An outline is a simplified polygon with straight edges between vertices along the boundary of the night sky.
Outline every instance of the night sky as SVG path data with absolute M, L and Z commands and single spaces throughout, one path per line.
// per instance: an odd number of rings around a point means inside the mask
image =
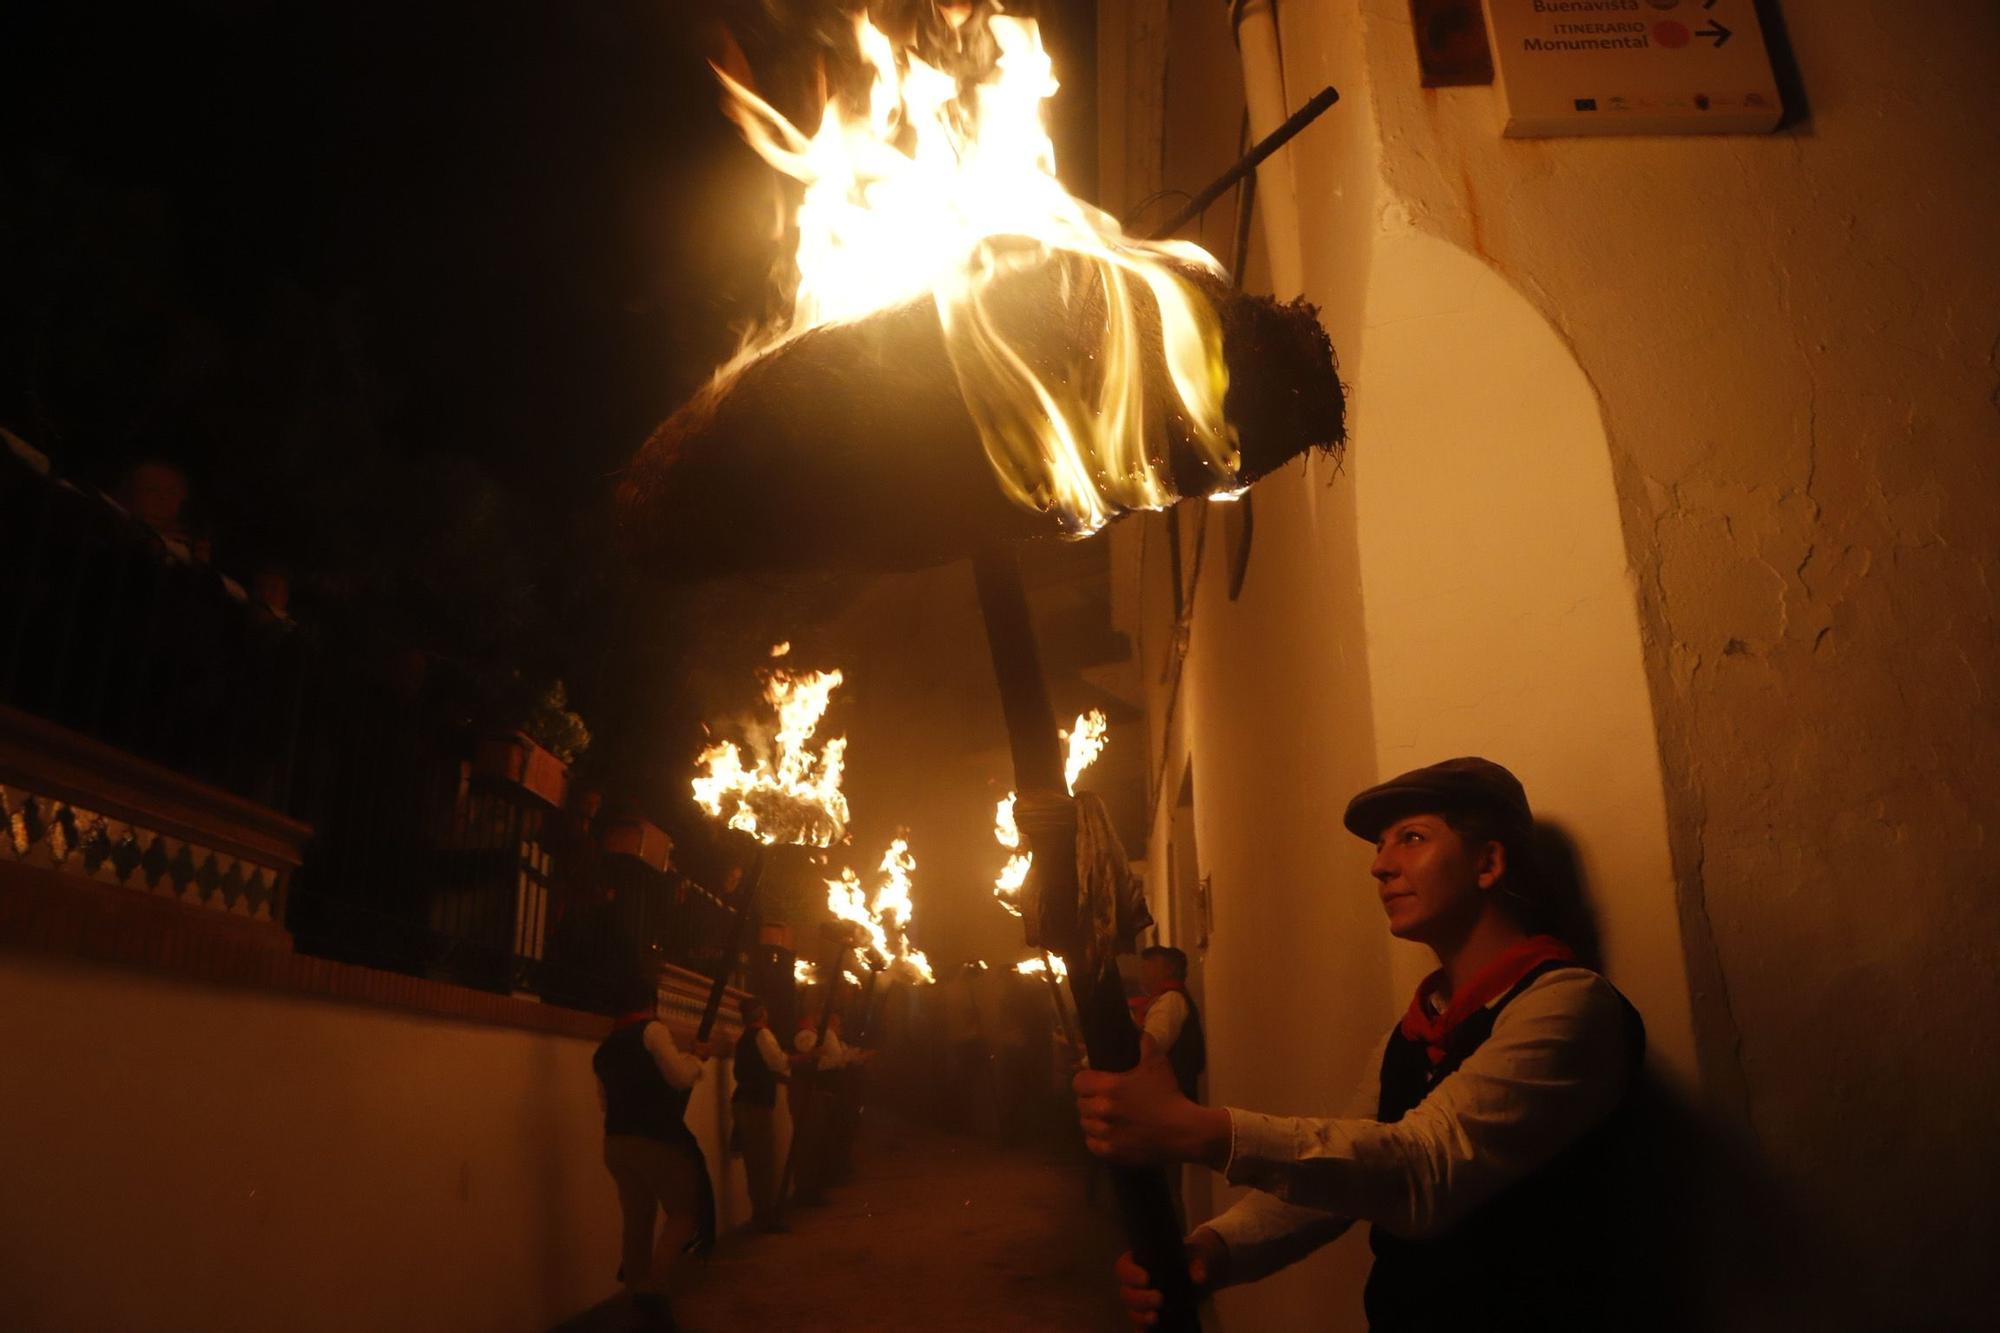
M 721 119 L 685 5 L 650 3 L 432 5 L 168 4 L 108 10 L 56 5 L 9 10 L 8 257 L 11 303 L 6 413 L 66 453 L 175 447 L 197 466 L 230 466 L 251 449 L 217 414 L 261 412 L 266 433 L 283 431 L 286 416 L 339 404 L 365 413 L 381 445 L 401 457 L 450 451 L 576 495 L 623 456 L 706 369 L 756 295 L 755 166 Z M 265 401 L 223 409 L 250 387 Z
M 366 621 L 370 630 L 486 672 L 517 670 L 534 682 L 561 676 L 607 742 L 598 755 L 615 782 L 656 766 L 660 737 L 687 733 L 667 688 L 690 642 L 669 591 L 628 583 L 604 540 L 609 476 L 733 344 L 732 326 L 757 314 L 774 254 L 771 179 L 719 114 L 692 7 L 675 4 L 258 4 L 222 2 L 121 7 L 11 6 L 1 36 L 9 87 L 0 247 L 8 312 L 0 346 L 0 421 L 50 455 L 60 473 L 108 487 L 131 461 L 159 456 L 190 472 L 194 521 L 213 537 L 215 566 L 240 578 L 267 561 L 293 570 L 296 608 L 309 619 Z

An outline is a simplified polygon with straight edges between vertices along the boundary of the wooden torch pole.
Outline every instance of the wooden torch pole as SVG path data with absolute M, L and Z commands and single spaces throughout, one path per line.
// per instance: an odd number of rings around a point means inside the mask
M 1035 857 L 1028 919 L 1029 945 L 1068 955 L 1071 984 L 1091 1065 L 1098 1070 L 1121 1071 L 1136 1066 L 1140 1049 L 1115 965 L 1108 957 L 1096 975 L 1090 975 L 1087 951 L 1079 948 L 1074 807 L 1062 803 L 1067 794 L 1056 720 L 1048 697 L 1020 570 L 1010 547 L 987 547 L 974 560 L 974 574 L 1009 735 L 1020 799 L 1016 814 Z M 1164 1333 L 1199 1333 L 1198 1297 L 1188 1276 L 1182 1236 L 1166 1174 L 1162 1169 L 1115 1166 L 1108 1168 L 1132 1256 L 1152 1277 L 1163 1298 L 1157 1327 Z
M 1048 950 L 1044 949 L 1040 952 L 1044 964 L 1043 975 L 1051 994 L 1056 1013 L 1067 1042 L 1073 1049 L 1081 1044 L 1079 1034 L 1063 998 L 1059 980 L 1056 975 L 1052 958 Z

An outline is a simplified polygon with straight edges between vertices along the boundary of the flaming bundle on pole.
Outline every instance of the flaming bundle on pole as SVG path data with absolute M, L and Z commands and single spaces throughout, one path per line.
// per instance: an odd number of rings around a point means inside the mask
M 892 978 L 927 983 L 935 981 L 933 969 L 923 951 L 912 946 L 910 928 L 915 913 L 911 891 L 916 864 L 906 834 L 897 834 L 879 864 L 877 886 L 870 892 L 857 872 L 844 866 L 838 879 L 827 880 L 827 907 L 837 919 L 850 922 L 861 930 L 865 939 L 864 958 L 873 973 L 888 972 Z
M 935 35 L 921 54 L 856 16 L 846 93 L 830 97 L 810 134 L 721 71 L 727 109 L 753 148 L 800 190 L 792 303 L 648 441 L 620 484 L 622 528 L 636 557 L 675 572 L 807 566 L 917 568 L 971 555 L 993 540 L 1090 534 L 1118 516 L 1196 496 L 1231 494 L 1308 450 L 1341 443 L 1343 398 L 1330 344 L 1312 308 L 1239 293 L 1214 258 L 1187 242 L 1140 240 L 1060 186 L 1041 111 L 1058 84 L 1033 22 L 992 13 Z
M 817 727 L 843 677 L 840 671 L 795 671 L 773 668 L 766 673 L 764 696 L 777 715 L 777 726 L 759 743 L 753 740 L 749 757 L 734 741 L 714 741 L 697 756 L 698 773 L 691 786 L 697 805 L 730 828 L 749 834 L 765 845 L 784 843 L 825 848 L 844 835 L 850 812 L 841 788 L 846 738 L 831 738 L 816 748 L 812 743 Z

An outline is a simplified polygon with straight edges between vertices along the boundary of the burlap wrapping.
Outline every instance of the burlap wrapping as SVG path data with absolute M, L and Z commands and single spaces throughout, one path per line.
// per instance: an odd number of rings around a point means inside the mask
M 1088 791 L 1075 797 L 1077 820 L 1076 849 L 1079 943 L 1091 973 L 1101 970 L 1118 953 L 1131 951 L 1138 933 L 1154 923 L 1144 895 L 1143 881 L 1132 872 L 1126 853 L 1102 799 Z

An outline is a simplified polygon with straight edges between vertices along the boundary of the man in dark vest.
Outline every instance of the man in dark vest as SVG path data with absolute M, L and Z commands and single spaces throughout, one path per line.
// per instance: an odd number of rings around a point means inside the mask
M 604 1161 L 617 1187 L 623 1220 L 620 1280 L 641 1311 L 657 1323 L 669 1324 L 664 1294 L 671 1264 L 684 1251 L 705 1246 L 714 1236 L 713 1196 L 703 1152 L 684 1120 L 692 1089 L 702 1076 L 709 1050 L 703 1042 L 682 1053 L 665 1024 L 657 1020 L 657 978 L 643 968 L 621 986 L 624 1011 L 592 1057 L 605 1117 Z M 666 1216 L 656 1249 L 656 1212 Z
M 1141 1022 L 1143 1049 L 1164 1055 L 1184 1098 L 1199 1102 L 1198 1083 L 1205 1066 L 1205 1041 L 1198 1009 L 1186 988 L 1188 961 L 1184 950 L 1166 946 L 1152 946 L 1141 951 L 1141 977 L 1146 989 L 1146 1005 Z
M 736 1047 L 733 1063 L 735 1086 L 730 1105 L 736 1136 L 744 1158 L 754 1224 L 761 1232 L 785 1231 L 776 1205 L 778 1184 L 775 1117 L 781 1086 L 789 1082 L 791 1062 L 771 1031 L 764 1003 L 751 998 L 742 1004 L 743 1030 Z
M 1343 823 L 1377 848 L 1372 871 L 1392 935 L 1429 946 L 1441 965 L 1419 987 L 1346 1116 L 1293 1118 L 1201 1106 L 1182 1096 L 1166 1061 L 1155 1055 L 1129 1073 L 1082 1072 L 1075 1082 L 1086 1140 L 1095 1153 L 1125 1162 L 1203 1162 L 1252 1192 L 1187 1237 L 1190 1271 L 1203 1289 L 1258 1279 L 1314 1251 L 1360 1220 L 1370 1223 L 1375 1262 L 1362 1299 L 1373 1333 L 1634 1328 L 1631 1293 L 1617 1291 L 1625 1218 L 1610 1195 L 1611 1159 L 1643 1051 L 1643 1027 L 1624 997 L 1539 926 L 1530 807 L 1518 779 L 1496 763 L 1464 757 L 1407 773 L 1355 796 Z M 1160 1297 L 1128 1255 L 1118 1266 L 1123 1298 L 1136 1323 L 1148 1323 Z

